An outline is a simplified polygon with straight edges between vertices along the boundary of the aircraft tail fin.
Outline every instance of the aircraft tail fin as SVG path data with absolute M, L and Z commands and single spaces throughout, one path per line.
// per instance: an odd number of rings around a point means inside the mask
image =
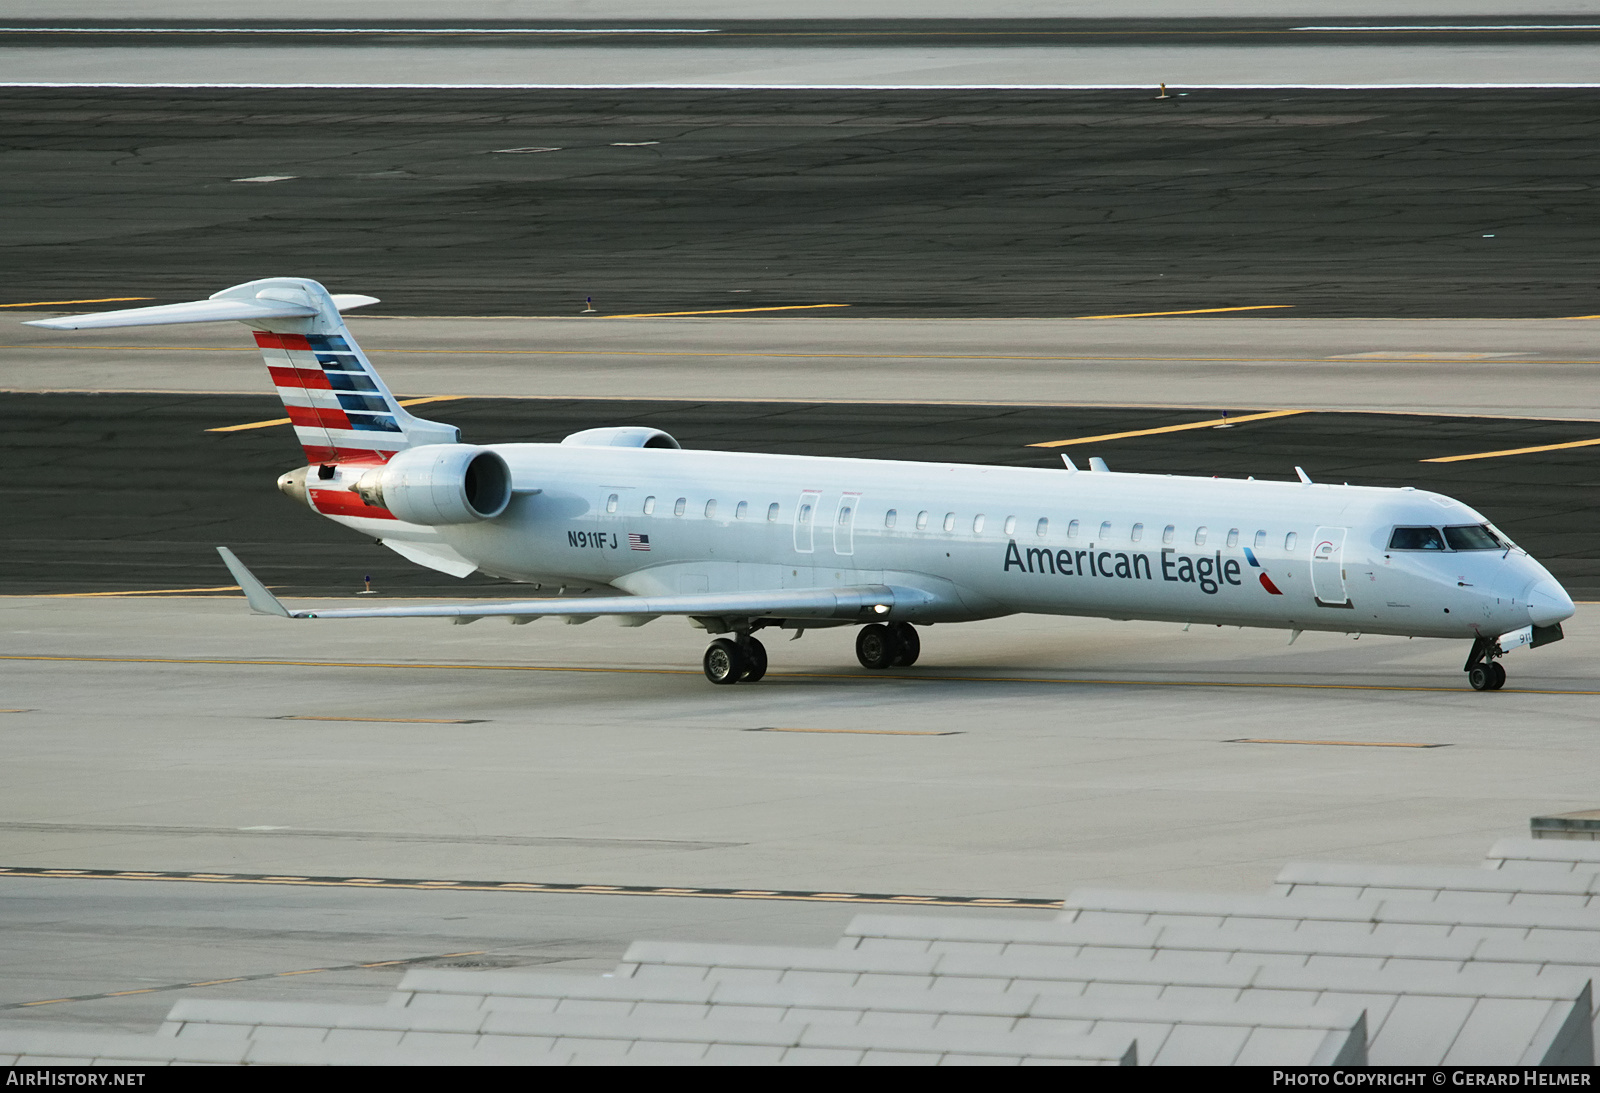
M 309 464 L 382 464 L 400 450 L 426 444 L 457 443 L 460 431 L 454 426 L 415 417 L 400 406 L 346 328 L 340 311 L 377 302 L 375 298 L 363 296 L 331 296 L 319 282 L 303 278 L 267 278 L 227 288 L 202 301 L 35 321 L 28 324 L 53 329 L 81 329 L 237 320 L 250 326 Z

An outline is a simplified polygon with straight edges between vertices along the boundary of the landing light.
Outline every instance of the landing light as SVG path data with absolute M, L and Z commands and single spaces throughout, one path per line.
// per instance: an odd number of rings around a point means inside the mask
M 890 611 L 890 606 L 882 604 L 878 604 L 873 607 L 874 612 L 881 615 L 886 614 Z

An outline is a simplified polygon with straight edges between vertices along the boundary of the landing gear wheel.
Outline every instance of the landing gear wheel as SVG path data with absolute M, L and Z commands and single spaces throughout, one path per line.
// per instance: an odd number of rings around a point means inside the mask
M 868 669 L 886 669 L 894 664 L 900 652 L 900 646 L 887 626 L 874 623 L 863 627 L 858 633 L 856 644 L 856 652 L 859 662 Z
M 1490 662 L 1489 666 L 1493 674 L 1493 679 L 1488 689 L 1493 690 L 1500 690 L 1504 685 L 1507 678 L 1507 673 L 1503 666 L 1497 662 Z
M 1469 669 L 1467 673 L 1469 683 L 1474 690 L 1481 691 L 1493 689 L 1495 674 L 1493 670 L 1495 666 L 1492 662 L 1483 662 Z
M 913 625 L 905 622 L 889 624 L 888 628 L 898 647 L 898 653 L 893 662 L 896 667 L 909 667 L 916 662 L 920 654 L 920 639 Z
M 706 676 L 713 684 L 728 685 L 736 683 L 744 676 L 749 666 L 743 653 L 735 642 L 727 639 L 717 639 L 710 644 L 703 657 L 703 668 Z
M 746 659 L 747 666 L 741 680 L 743 682 L 759 682 L 766 674 L 768 663 L 767 653 L 762 643 L 753 637 L 747 640 L 740 648 Z

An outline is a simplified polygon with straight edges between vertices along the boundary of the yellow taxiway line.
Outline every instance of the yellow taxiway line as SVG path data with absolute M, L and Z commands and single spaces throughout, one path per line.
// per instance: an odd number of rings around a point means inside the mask
M 1304 410 L 1277 410 L 1168 426 L 1029 444 L 1028 447 L 1053 448 L 1077 444 L 1090 444 L 1129 438 L 1235 425 L 1248 422 L 1299 415 L 1311 412 Z
M 4 304 L 0 304 L 0 308 L 21 308 L 44 307 L 73 304 L 81 304 L 107 302 L 126 302 L 147 300 L 153 298 L 141 297 L 120 297 L 118 298 L 107 298 L 47 301 Z
M 1600 444 L 1600 438 L 1578 441 L 1553 444 L 1444 457 L 1426 459 L 1419 461 L 1426 463 L 1448 463 L 1519 455 L 1596 446 Z
M 36 598 L 96 598 L 138 596 L 183 595 L 197 593 L 240 591 L 239 585 L 198 588 L 154 590 L 138 590 L 91 592 L 59 594 L 41 594 Z
M 614 319 L 627 319 L 661 317 L 681 317 L 806 310 L 849 307 L 849 304 L 832 303 L 828 304 L 771 306 L 760 307 L 656 313 L 646 313 L 602 315 L 596 317 Z
M 1355 741 L 1335 740 L 1309 740 L 1250 738 L 1240 738 L 1223 741 L 1232 743 L 1288 745 L 1369 747 L 1430 749 L 1451 746 L 1447 744 L 1427 743 Z
M 291 419 L 285 418 L 266 420 L 224 427 L 218 427 L 204 430 L 209 433 L 229 433 L 291 424 Z M 436 402 L 460 400 L 469 396 L 453 395 L 437 395 L 396 401 L 400 407 L 407 407 Z
M 414 724 L 436 724 L 447 725 L 480 723 L 485 719 L 458 719 L 382 717 L 324 716 L 316 715 L 284 715 L 275 720 L 294 721 L 343 722 Z
M 887 735 L 896 736 L 946 736 L 964 734 L 958 731 L 892 730 L 842 729 L 782 727 L 760 727 L 746 731 L 766 732 L 833 734 Z
M 1071 317 L 1078 320 L 1093 320 L 1195 315 L 1291 308 L 1296 305 L 1250 305 L 1245 306 L 1138 313 L 1110 314 Z

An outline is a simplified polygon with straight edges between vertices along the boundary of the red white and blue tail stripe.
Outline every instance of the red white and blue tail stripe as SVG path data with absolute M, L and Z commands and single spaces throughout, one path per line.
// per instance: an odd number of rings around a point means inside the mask
M 363 463 L 380 464 L 410 445 L 401 422 L 406 416 L 348 335 L 286 334 L 257 330 L 254 335 L 309 464 Z

